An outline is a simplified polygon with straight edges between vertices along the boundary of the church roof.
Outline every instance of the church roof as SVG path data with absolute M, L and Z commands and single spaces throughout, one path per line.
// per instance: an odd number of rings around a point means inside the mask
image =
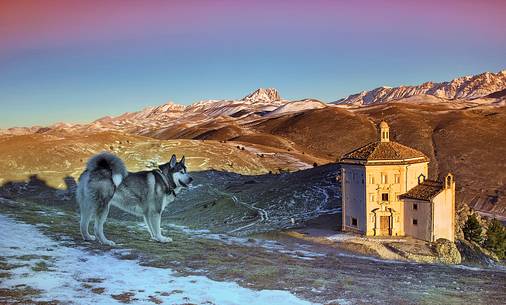
M 354 150 L 342 156 L 341 161 L 351 160 L 368 161 L 372 161 L 378 163 L 374 161 L 384 161 L 387 163 L 391 162 L 396 163 L 400 162 L 409 163 L 427 162 L 428 158 L 426 155 L 419 151 L 396 142 L 392 141 L 385 142 L 377 141 L 378 142 L 373 142 Z
M 405 199 L 414 199 L 426 201 L 430 201 L 445 188 L 443 182 L 431 180 L 425 180 L 425 181 L 417 185 L 404 194 L 400 195 L 400 198 Z

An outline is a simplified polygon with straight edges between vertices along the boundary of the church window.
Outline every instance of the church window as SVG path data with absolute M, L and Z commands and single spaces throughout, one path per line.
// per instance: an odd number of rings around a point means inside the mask
M 371 184 L 375 184 L 375 180 L 373 175 L 370 175 L 369 178 L 369 183 Z
M 400 183 L 400 177 L 397 173 L 394 177 L 395 183 Z
M 383 184 L 387 184 L 388 182 L 388 178 L 387 174 L 382 174 L 381 177 L 381 183 Z
M 382 201 L 388 201 L 389 199 L 389 194 L 387 193 L 382 193 Z

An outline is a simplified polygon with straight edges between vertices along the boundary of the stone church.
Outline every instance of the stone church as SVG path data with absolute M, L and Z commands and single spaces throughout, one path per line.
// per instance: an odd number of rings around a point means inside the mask
M 455 183 L 453 175 L 448 174 L 443 181 L 435 181 L 427 179 L 429 158 L 419 151 L 390 140 L 390 133 L 388 124 L 382 120 L 380 124 L 380 135 L 378 140 L 356 149 L 342 156 L 340 161 L 341 167 L 342 199 L 342 231 L 350 231 L 370 236 L 409 236 L 428 241 L 435 241 L 441 237 L 453 241 L 455 236 Z

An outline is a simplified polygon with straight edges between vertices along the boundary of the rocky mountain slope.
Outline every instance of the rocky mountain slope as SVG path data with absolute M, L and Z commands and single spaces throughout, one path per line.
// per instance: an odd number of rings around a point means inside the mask
M 506 69 L 496 73 L 487 72 L 477 75 L 460 77 L 447 82 L 437 83 L 431 82 L 427 82 L 417 86 L 402 86 L 393 88 L 384 86 L 368 91 L 363 91 L 335 101 L 334 104 L 363 105 L 368 105 L 392 101 L 418 95 L 429 95 L 444 99 L 452 100 L 459 99 L 473 99 L 486 96 L 487 95 L 506 88 Z

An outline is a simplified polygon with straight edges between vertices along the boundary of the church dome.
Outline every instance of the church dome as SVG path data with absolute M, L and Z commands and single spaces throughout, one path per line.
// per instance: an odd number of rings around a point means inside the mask
M 410 164 L 415 163 L 428 162 L 429 158 L 423 153 L 415 149 L 390 140 L 389 137 L 389 129 L 388 124 L 383 120 L 379 125 L 380 129 L 380 137 L 378 141 L 367 144 L 343 155 L 340 162 L 347 163 L 363 163 L 372 165 L 395 164 Z
M 428 162 L 428 157 L 420 151 L 392 141 L 386 142 L 377 141 L 368 144 L 341 156 L 341 162 L 352 161 L 363 161 L 369 163 L 379 164 L 390 163 L 398 164 L 399 163 L 411 163 Z

